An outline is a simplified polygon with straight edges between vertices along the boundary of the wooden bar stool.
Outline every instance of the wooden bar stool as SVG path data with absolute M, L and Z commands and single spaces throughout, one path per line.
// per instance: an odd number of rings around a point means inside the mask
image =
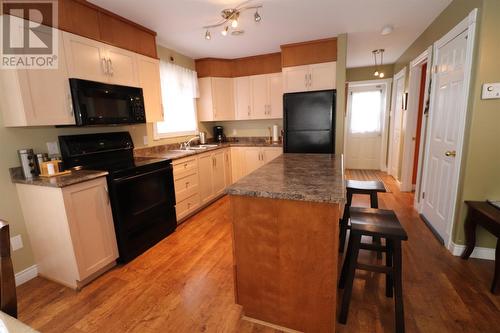
M 340 221 L 340 252 L 344 252 L 347 231 L 349 228 L 349 209 L 352 203 L 352 198 L 354 194 L 362 194 L 370 196 L 370 208 L 378 208 L 378 193 L 387 192 L 383 182 L 379 181 L 367 181 L 347 180 L 346 183 L 347 200 L 345 205 L 343 217 Z M 375 237 L 374 236 L 373 240 L 375 244 L 380 244 L 380 239 Z M 380 260 L 381 258 L 381 254 L 380 251 L 377 255 Z
M 15 280 L 10 250 L 10 241 L 9 226 L 7 222 L 0 220 L 0 310 L 17 319 L 17 302 Z
M 355 273 L 356 269 L 364 270 L 386 274 L 386 297 L 393 297 L 394 292 L 395 312 L 396 332 L 400 333 L 404 331 L 404 318 L 402 284 L 402 260 L 401 241 L 408 239 L 407 235 L 393 211 L 389 210 L 366 208 L 350 207 L 350 213 L 351 231 L 348 243 L 348 247 L 345 259 L 342 268 L 339 284 L 339 288 L 344 290 L 341 307 L 339 322 L 343 324 L 347 322 L 350 301 Z M 386 261 L 385 266 L 363 264 L 358 262 L 359 249 L 370 250 L 380 252 L 386 252 Z M 368 236 L 384 238 L 386 245 L 376 244 L 366 244 L 361 242 L 362 236 Z

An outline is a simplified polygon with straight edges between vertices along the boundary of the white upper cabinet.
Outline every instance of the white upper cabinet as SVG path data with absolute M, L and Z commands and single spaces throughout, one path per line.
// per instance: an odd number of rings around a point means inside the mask
M 62 47 L 62 43 L 59 43 L 58 58 L 58 67 L 55 69 L 38 69 L 0 70 L 0 108 L 3 118 L 4 126 L 9 127 L 55 125 L 71 125 L 75 124 L 75 119 L 73 113 L 64 48 Z M 62 36 L 62 32 L 58 32 L 60 40 Z
M 267 74 L 242 77 L 238 77 L 234 79 L 235 83 L 235 98 L 236 120 L 257 119 L 283 118 L 282 102 L 283 94 L 282 73 L 274 73 L 272 74 Z
M 236 119 L 241 120 L 250 119 L 252 111 L 251 103 L 252 103 L 251 97 L 250 80 L 249 75 L 244 77 L 238 77 L 234 78 L 234 97 L 235 103 Z
M 139 81 L 137 71 L 137 63 L 135 59 L 135 53 L 99 42 L 83 37 L 69 33 L 64 33 L 64 45 L 68 61 L 68 68 L 70 77 L 100 82 L 139 87 Z
M 208 77 L 198 79 L 199 85 L 199 94 L 200 96 L 197 101 L 198 113 L 198 119 L 201 121 L 210 121 L 231 120 L 235 120 L 235 109 L 233 87 L 233 78 Z
M 321 90 L 332 89 L 336 89 L 336 62 L 328 62 L 326 63 L 312 64 L 303 66 L 287 67 L 283 68 L 283 87 L 284 93 Z
M 143 90 L 144 101 L 145 105 L 146 119 L 147 122 L 154 122 L 163 121 L 164 117 L 162 105 L 161 86 L 159 66 L 159 61 L 160 60 L 137 54 L 136 56 L 138 69 L 139 81 L 140 86 Z
M 252 96 L 252 108 L 251 119 L 261 119 L 268 118 L 269 106 L 269 91 L 268 80 L 267 75 L 255 75 L 250 77 Z
M 269 112 L 268 114 L 269 118 L 283 118 L 283 77 L 282 73 L 272 74 L 268 75 L 268 81 L 269 97 L 268 102 L 269 108 Z

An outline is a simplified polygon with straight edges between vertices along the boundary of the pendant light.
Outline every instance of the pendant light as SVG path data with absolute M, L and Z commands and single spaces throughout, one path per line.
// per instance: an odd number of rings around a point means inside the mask
M 373 50 L 372 52 L 374 56 L 375 69 L 374 76 L 381 78 L 385 78 L 385 74 L 379 68 L 383 66 L 383 55 L 385 51 L 385 49 L 375 49 L 377 50 Z M 377 59 L 377 55 L 380 55 L 380 67 L 378 66 Z

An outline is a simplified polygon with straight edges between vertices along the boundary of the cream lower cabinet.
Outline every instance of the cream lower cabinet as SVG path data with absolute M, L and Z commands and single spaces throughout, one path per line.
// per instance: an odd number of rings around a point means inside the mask
M 21 184 L 16 184 L 18 194 L 39 274 L 45 277 L 74 289 L 78 289 L 116 264 L 118 253 L 111 208 L 107 190 L 106 177 L 96 179 L 62 188 L 58 188 Z
M 182 219 L 195 211 L 200 207 L 200 203 L 198 165 L 198 159 L 196 155 L 173 161 L 173 165 L 174 183 L 176 199 L 176 206 L 177 222 L 181 221 Z
M 199 170 L 200 198 L 201 204 L 205 204 L 223 193 L 226 186 L 226 174 L 225 167 L 226 165 L 224 155 L 225 149 L 221 149 L 209 152 L 202 154 L 200 154 L 198 160 Z
M 188 216 L 192 214 L 200 208 L 223 194 L 226 187 L 231 184 L 231 153 L 229 148 L 223 148 L 200 154 L 191 156 L 173 161 L 173 168 L 176 199 L 176 210 L 178 223 Z
M 232 171 L 232 180 L 235 182 L 276 158 L 283 153 L 281 147 L 231 147 Z

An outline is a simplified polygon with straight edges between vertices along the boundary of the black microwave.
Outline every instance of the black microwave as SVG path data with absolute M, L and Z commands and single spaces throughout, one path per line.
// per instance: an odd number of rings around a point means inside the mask
M 134 124 L 146 122 L 144 104 L 143 93 L 141 88 L 109 84 L 79 79 L 69 78 L 76 126 Z

